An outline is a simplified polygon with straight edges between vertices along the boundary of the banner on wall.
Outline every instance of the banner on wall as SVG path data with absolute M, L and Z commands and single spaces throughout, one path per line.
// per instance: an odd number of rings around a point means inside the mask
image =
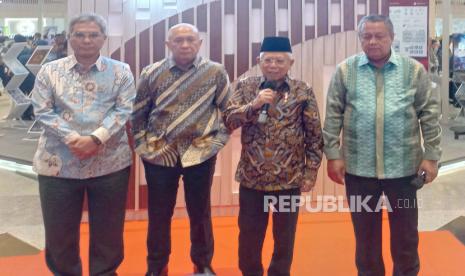
M 428 17 L 428 10 L 427 6 L 391 6 L 389 9 L 389 14 L 394 26 L 394 36 L 393 47 L 395 51 L 412 57 L 427 57 L 427 51 L 428 35 L 427 31 Z
M 459 71 L 465 71 L 465 34 L 458 33 L 450 35 L 450 39 L 452 50 L 452 60 L 449 62 L 452 62 L 452 68 L 454 72 Z M 455 82 L 461 82 L 464 80 L 462 79 L 456 79 L 457 81 Z

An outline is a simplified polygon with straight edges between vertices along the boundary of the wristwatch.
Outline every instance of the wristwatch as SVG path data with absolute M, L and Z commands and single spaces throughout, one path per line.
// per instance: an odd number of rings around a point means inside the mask
M 91 133 L 90 137 L 96 145 L 101 145 L 102 143 L 98 137 L 92 134 Z

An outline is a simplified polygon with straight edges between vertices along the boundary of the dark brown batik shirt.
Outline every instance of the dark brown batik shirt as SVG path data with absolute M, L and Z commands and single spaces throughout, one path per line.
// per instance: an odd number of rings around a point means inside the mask
M 301 187 L 304 180 L 311 180 L 314 184 L 321 161 L 323 144 L 321 127 L 317 103 L 312 89 L 304 82 L 292 79 L 288 77 L 283 84 L 276 89 L 278 94 L 276 103 L 269 108 L 267 121 L 261 124 L 257 122 L 259 111 L 252 110 L 252 102 L 260 90 L 260 87 L 264 81 L 264 77 L 249 77 L 239 81 L 224 113 L 226 126 L 231 130 L 242 127 L 241 139 L 242 145 L 241 155 L 236 174 L 236 178 L 243 186 L 259 190 L 272 191 Z
M 226 143 L 229 137 L 229 132 L 224 125 L 221 113 L 225 108 L 230 96 L 229 79 L 223 65 L 198 57 L 191 68 L 186 71 L 179 69 L 171 57 L 146 67 L 141 73 L 131 120 L 135 143 L 135 151 L 145 160 L 153 164 L 170 167 L 174 167 L 179 161 L 183 167 L 187 167 L 199 164 L 216 155 Z

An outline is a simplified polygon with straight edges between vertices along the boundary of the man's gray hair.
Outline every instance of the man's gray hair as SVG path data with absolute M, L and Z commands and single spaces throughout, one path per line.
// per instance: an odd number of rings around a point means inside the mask
M 73 30 L 74 25 L 78 23 L 94 22 L 95 23 L 100 27 L 101 33 L 103 33 L 106 37 L 107 35 L 107 24 L 105 20 L 101 15 L 93 13 L 83 13 L 81 14 L 76 16 L 71 19 L 69 23 L 69 34 L 71 34 Z
M 391 36 L 392 37 L 394 37 L 394 28 L 392 22 L 388 16 L 374 14 L 372 15 L 368 15 L 363 17 L 358 24 L 358 28 L 357 26 L 359 36 L 360 35 L 363 34 L 364 29 L 366 21 L 367 22 L 383 22 L 384 24 L 388 29 Z
M 170 39 L 173 34 L 173 30 L 177 29 L 182 27 L 191 29 L 195 34 L 199 35 L 199 31 L 197 27 L 191 24 L 187 23 L 180 23 L 171 27 L 168 31 L 168 39 Z

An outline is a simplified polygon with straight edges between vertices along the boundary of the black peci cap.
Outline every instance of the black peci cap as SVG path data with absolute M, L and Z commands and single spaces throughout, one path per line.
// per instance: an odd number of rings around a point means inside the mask
M 292 53 L 290 42 L 288 37 L 265 37 L 263 40 L 261 47 L 260 52 L 288 52 Z

